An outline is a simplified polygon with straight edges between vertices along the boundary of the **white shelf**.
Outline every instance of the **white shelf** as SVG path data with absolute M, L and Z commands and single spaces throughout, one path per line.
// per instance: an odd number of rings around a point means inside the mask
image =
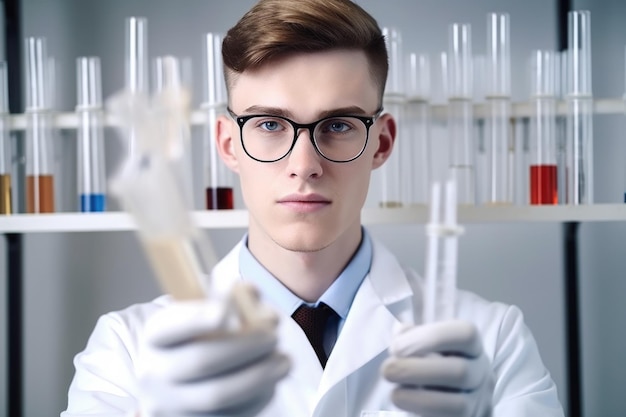
M 626 221 L 626 204 L 601 204 L 584 206 L 559 206 L 459 207 L 458 216 L 460 224 L 531 222 L 565 222 Z M 44 214 L 20 214 L 0 216 L 0 233 L 84 232 L 131 231 L 136 229 L 136 224 L 126 212 L 108 212 L 106 213 L 66 213 Z M 423 224 L 428 221 L 428 207 L 377 209 L 363 209 L 362 220 L 365 225 L 386 224 Z M 217 229 L 246 228 L 248 223 L 248 214 L 246 210 L 226 210 L 222 211 L 195 211 L 193 215 L 197 225 L 203 229 Z
M 626 114 L 626 102 L 622 99 L 594 99 L 594 114 Z M 53 112 L 53 118 L 54 126 L 61 129 L 76 129 L 78 126 L 78 117 L 77 113 L 71 112 Z M 530 117 L 533 109 L 530 102 L 513 102 L 511 106 L 511 116 L 517 118 Z M 190 115 L 190 124 L 193 126 L 201 126 L 207 123 L 207 118 L 206 111 L 201 109 L 194 109 Z M 12 130 L 22 130 L 26 129 L 26 118 L 24 114 L 14 114 L 10 116 L 10 125 Z M 439 120 L 446 120 L 447 114 L 447 106 L 444 104 L 433 104 L 431 114 L 434 119 Z M 474 103 L 474 107 L 473 112 L 475 117 L 485 117 L 487 113 L 487 106 L 483 103 Z M 557 113 L 561 115 L 566 115 L 566 103 L 563 101 L 559 101 L 557 107 Z M 110 115 L 106 114 L 104 120 L 105 126 L 115 126 L 116 122 Z M 416 100 L 409 97 L 408 101 Z

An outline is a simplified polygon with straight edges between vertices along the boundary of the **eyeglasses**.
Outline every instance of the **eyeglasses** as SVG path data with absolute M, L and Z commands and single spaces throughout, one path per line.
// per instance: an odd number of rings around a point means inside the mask
M 301 129 L 308 129 L 313 146 L 320 155 L 331 162 L 343 163 L 352 161 L 361 156 L 367 145 L 369 130 L 384 109 L 379 108 L 373 116 L 338 115 L 323 118 L 308 124 L 297 123 L 285 117 L 272 115 L 260 115 L 256 114 L 238 116 L 228 107 L 227 110 L 240 127 L 241 142 L 244 150 L 249 157 L 257 161 L 268 163 L 279 161 L 288 155 L 294 147 Z

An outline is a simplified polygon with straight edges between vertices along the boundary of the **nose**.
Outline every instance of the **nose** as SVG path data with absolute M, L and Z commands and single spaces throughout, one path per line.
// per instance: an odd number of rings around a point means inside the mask
M 298 136 L 293 148 L 288 156 L 288 166 L 291 176 L 295 176 L 306 179 L 307 178 L 315 178 L 322 175 L 322 167 L 321 163 L 323 158 L 317 152 L 313 144 L 311 134 L 308 129 L 300 129 L 297 134 Z

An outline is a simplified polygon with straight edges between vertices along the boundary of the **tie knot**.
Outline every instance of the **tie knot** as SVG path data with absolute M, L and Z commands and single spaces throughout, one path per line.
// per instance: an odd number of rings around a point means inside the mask
M 325 367 L 328 358 L 324 348 L 324 337 L 328 320 L 331 316 L 336 314 L 333 309 L 321 302 L 317 307 L 312 307 L 302 304 L 292 315 L 293 318 L 303 330 L 314 350 L 322 366 Z

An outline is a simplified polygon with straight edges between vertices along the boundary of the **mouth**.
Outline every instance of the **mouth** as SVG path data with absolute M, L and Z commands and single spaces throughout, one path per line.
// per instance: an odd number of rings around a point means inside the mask
M 278 204 L 299 213 L 311 213 L 322 209 L 332 204 L 331 200 L 318 194 L 293 194 L 284 197 L 278 200 Z

